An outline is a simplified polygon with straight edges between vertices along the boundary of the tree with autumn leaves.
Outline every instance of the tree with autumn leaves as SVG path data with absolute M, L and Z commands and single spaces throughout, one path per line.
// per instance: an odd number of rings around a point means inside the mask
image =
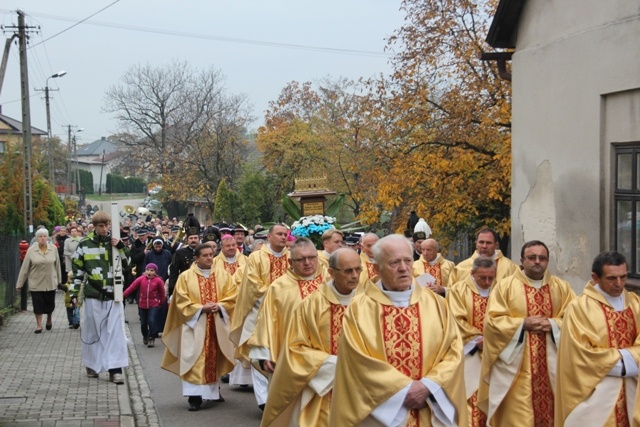
M 7 149 L 0 158 L 0 219 L 0 234 L 20 235 L 25 234 L 23 217 L 24 213 L 23 186 L 23 159 L 21 148 L 18 144 L 8 144 Z M 62 203 L 57 197 L 52 187 L 44 177 L 44 172 L 49 166 L 45 163 L 40 161 L 40 153 L 44 152 L 44 142 L 35 139 L 33 146 L 34 153 L 32 170 L 34 171 L 32 182 L 33 226 L 44 225 L 51 231 L 55 225 L 60 225 L 64 223 L 64 211 Z
M 290 191 L 294 176 L 326 174 L 339 191 L 347 194 L 356 215 L 368 223 L 376 223 L 384 212 L 391 213 L 390 230 L 402 232 L 410 211 L 415 210 L 429 222 L 437 238 L 446 242 L 483 226 L 492 226 L 504 235 L 509 234 L 511 157 L 510 84 L 500 79 L 495 65 L 479 60 L 480 54 L 491 49 L 484 41 L 497 1 L 404 0 L 401 7 L 406 13 L 405 23 L 388 41 L 388 48 L 393 51 L 393 73 L 363 82 L 323 81 L 316 86 L 292 82 L 284 88 L 279 99 L 271 103 L 263 126 L 258 133 L 257 144 L 264 151 L 267 169 L 282 177 L 282 191 Z

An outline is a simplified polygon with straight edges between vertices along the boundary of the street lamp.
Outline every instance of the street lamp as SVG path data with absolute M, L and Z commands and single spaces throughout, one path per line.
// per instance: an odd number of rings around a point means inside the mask
M 49 180 L 51 185 L 55 188 L 55 179 L 54 156 L 54 151 L 53 146 L 51 126 L 50 109 L 49 83 L 48 83 L 51 78 L 58 78 L 66 75 L 66 71 L 61 71 L 57 73 L 52 75 L 46 79 L 45 93 L 46 105 L 47 124 L 48 138 L 49 160 Z

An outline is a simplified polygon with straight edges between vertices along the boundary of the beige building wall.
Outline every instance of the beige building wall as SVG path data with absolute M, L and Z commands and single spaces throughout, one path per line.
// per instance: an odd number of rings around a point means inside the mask
M 528 0 L 520 17 L 516 50 L 512 59 L 513 90 L 512 258 L 518 261 L 520 248 L 525 241 L 539 238 L 550 246 L 552 272 L 569 281 L 575 291 L 581 291 L 590 274 L 592 260 L 600 251 L 613 249 L 612 143 L 640 142 L 640 7 L 637 0 L 556 0 L 540 1 Z

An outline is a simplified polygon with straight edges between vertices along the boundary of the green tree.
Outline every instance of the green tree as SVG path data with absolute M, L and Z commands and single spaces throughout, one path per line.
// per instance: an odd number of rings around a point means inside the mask
M 233 216 L 232 207 L 232 191 L 227 186 L 226 181 L 223 177 L 220 181 L 217 188 L 215 202 L 215 206 L 213 218 L 213 222 L 219 222 L 223 221 L 228 222 L 232 220 L 232 214 Z

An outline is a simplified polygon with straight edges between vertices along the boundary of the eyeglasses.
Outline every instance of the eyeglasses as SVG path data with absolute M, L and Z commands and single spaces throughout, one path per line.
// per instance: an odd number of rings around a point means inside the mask
M 354 273 L 360 274 L 363 270 L 362 267 L 355 267 L 357 268 L 340 269 L 336 268 L 332 268 L 332 270 L 342 272 L 348 275 L 350 275 Z
M 303 262 L 303 263 L 308 261 L 310 262 L 316 259 L 317 259 L 317 255 L 313 255 L 315 256 L 309 256 L 293 259 L 292 257 L 291 261 L 296 262 Z
M 548 257 L 543 255 L 529 255 L 524 257 L 529 261 L 535 262 L 537 258 L 540 262 L 548 261 Z

